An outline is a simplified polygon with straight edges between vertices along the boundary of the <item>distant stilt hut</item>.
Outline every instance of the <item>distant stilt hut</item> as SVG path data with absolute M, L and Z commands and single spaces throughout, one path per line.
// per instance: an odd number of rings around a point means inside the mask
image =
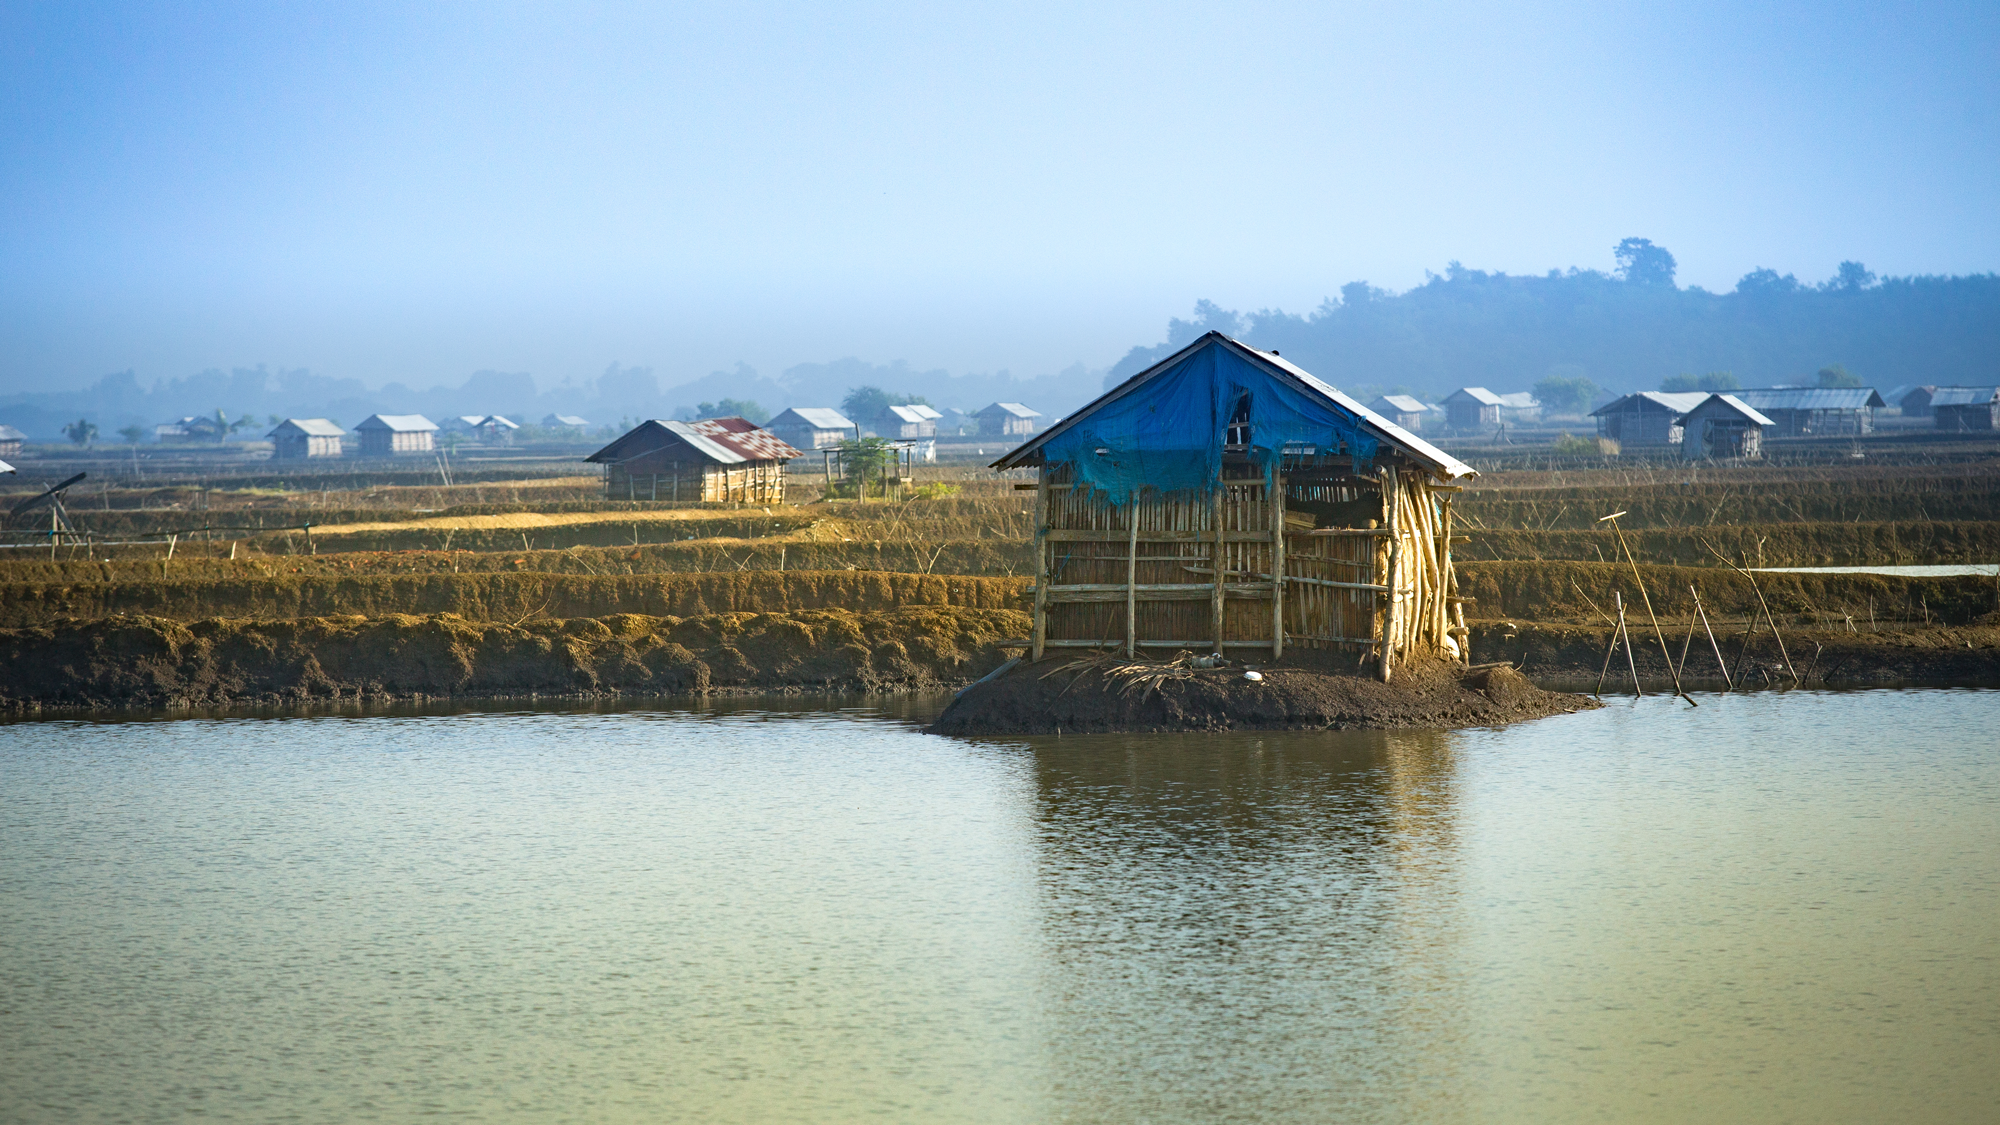
M 1621 397 L 1593 411 L 1592 415 L 1597 421 L 1599 436 L 1619 442 L 1623 446 L 1680 444 L 1685 433 L 1677 421 L 1710 397 L 1707 392 L 1639 392 Z
M 1711 394 L 1701 403 L 1675 422 L 1685 432 L 1682 444 L 1683 458 L 1687 460 L 1714 459 L 1753 459 L 1761 457 L 1762 436 L 1765 429 L 1774 425 L 1771 419 L 1729 394 Z
M 1362 650 L 1386 680 L 1395 658 L 1420 653 L 1463 656 L 1466 633 L 1450 557 L 1451 500 L 1474 470 L 1283 359 L 1213 332 L 1130 379 L 992 464 L 997 469 L 1036 468 L 1036 557 L 1031 654 L 1037 660 L 1053 648 L 1115 648 L 1132 657 L 1142 650 L 1261 650 L 1276 658 L 1289 646 Z
M 648 420 L 585 459 L 606 466 L 605 498 L 624 500 L 723 501 L 765 504 L 784 502 L 784 465 L 802 455 L 799 450 L 742 417 L 725 417 L 692 422 Z
M 265 435 L 273 441 L 273 458 L 277 460 L 289 460 L 319 457 L 340 457 L 343 450 L 342 439 L 346 432 L 336 424 L 325 418 L 300 419 L 288 418 L 275 427 Z
M 2000 387 L 1964 387 L 1950 386 L 1934 388 L 1929 403 L 1937 430 L 1957 432 L 1986 432 L 2000 429 Z

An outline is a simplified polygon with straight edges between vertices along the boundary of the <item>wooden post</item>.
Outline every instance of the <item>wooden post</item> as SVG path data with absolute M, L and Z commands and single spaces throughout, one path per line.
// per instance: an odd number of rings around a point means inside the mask
M 1283 656 L 1285 619 L 1284 604 L 1286 569 L 1285 546 L 1285 486 L 1280 464 L 1272 473 L 1272 494 L 1270 506 L 1272 525 L 1272 552 L 1271 565 L 1273 600 L 1272 639 L 1272 658 L 1275 662 Z
M 1224 589 L 1227 567 L 1224 520 L 1226 485 L 1219 475 L 1211 505 L 1214 540 L 1213 560 L 1214 582 L 1211 598 L 1211 629 L 1213 637 L 1213 652 L 1220 655 L 1224 650 Z
M 1384 583 L 1389 589 L 1381 595 L 1385 600 L 1382 629 L 1378 650 L 1380 679 L 1386 684 L 1391 678 L 1399 583 L 1398 578 L 1401 550 L 1401 532 L 1396 519 L 1398 508 L 1398 475 L 1393 466 L 1385 470 L 1383 480 L 1383 495 L 1385 511 L 1385 527 L 1389 533 L 1388 575 Z
M 1130 530 L 1128 541 L 1128 568 L 1126 588 L 1125 655 L 1128 660 L 1136 658 L 1136 567 L 1138 543 L 1139 505 L 1139 490 L 1133 490 L 1129 496 L 1128 519 Z
M 1046 641 L 1046 614 L 1050 576 L 1047 560 L 1048 544 L 1045 535 L 1047 528 L 1050 489 L 1046 478 L 1049 468 L 1045 465 L 1037 469 L 1034 524 L 1032 539 L 1035 556 L 1035 590 L 1032 613 L 1031 662 L 1037 662 L 1043 657 Z

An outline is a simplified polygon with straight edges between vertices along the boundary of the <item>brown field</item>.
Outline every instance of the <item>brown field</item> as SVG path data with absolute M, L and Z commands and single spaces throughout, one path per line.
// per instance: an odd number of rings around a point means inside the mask
M 415 615 L 479 633 L 475 649 L 497 669 L 512 633 L 617 617 L 683 620 L 734 614 L 903 614 L 919 608 L 1013 615 L 1032 563 L 1028 494 L 977 466 L 926 467 L 920 481 L 954 483 L 956 495 L 903 501 L 820 501 L 814 473 L 792 473 L 793 504 L 763 508 L 602 500 L 598 480 L 557 465 L 547 477 L 435 483 L 322 476 L 314 488 L 271 488 L 269 480 L 212 487 L 114 482 L 70 494 L 70 516 L 87 541 L 50 544 L 45 510 L 7 525 L 0 554 L 0 622 L 23 660 L 35 646 L 103 645 L 109 627 L 242 628 L 274 645 L 281 622 L 357 636 L 390 636 L 373 623 Z M 1982 563 L 2000 561 L 2000 445 L 1930 460 L 1828 456 L 1817 462 L 1702 469 L 1667 462 L 1533 467 L 1490 472 L 1470 485 L 1455 507 L 1465 539 L 1454 547 L 1479 653 L 1499 628 L 1596 629 L 1616 593 L 1642 621 L 1643 604 L 1614 532 L 1597 518 L 1616 511 L 1658 615 L 1684 625 L 1694 585 L 1722 629 L 1741 631 L 1762 594 L 1784 627 L 1868 639 L 1968 628 L 1975 648 L 2000 609 L 2000 586 L 1991 579 L 1762 574 L 1753 586 L 1715 556 L 1751 566 Z M 500 678 L 464 680 L 501 693 L 529 682 Z M 329 680 L 366 694 L 367 677 L 345 671 Z M 947 617 L 907 618 L 897 628 L 946 627 Z M 844 683 L 904 682 L 856 671 Z M 381 690 L 422 695 L 428 686 Z

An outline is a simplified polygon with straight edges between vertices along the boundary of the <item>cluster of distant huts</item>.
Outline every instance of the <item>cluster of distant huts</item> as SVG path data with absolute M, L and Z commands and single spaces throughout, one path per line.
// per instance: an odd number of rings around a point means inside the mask
M 1626 446 L 1680 446 L 1685 459 L 1757 457 L 1765 437 L 1858 436 L 1874 432 L 1874 410 L 1896 404 L 1906 417 L 1932 416 L 1937 430 L 1957 432 L 2000 431 L 2000 388 L 1922 385 L 1897 387 L 1886 398 L 1873 388 L 1783 387 L 1738 390 L 1730 392 L 1640 392 L 1618 397 L 1591 412 L 1599 436 Z M 1432 405 L 1406 395 L 1382 395 L 1368 407 L 1409 431 L 1422 431 L 1427 423 L 1464 434 L 1490 430 L 1509 422 L 1536 419 L 1541 406 L 1528 393 L 1497 394 L 1481 387 L 1464 387 Z
M 918 444 L 925 459 L 933 459 L 941 425 L 947 434 L 967 434 L 999 440 L 1026 438 L 1036 432 L 1042 414 L 1021 403 L 997 402 L 977 411 L 942 411 L 925 404 L 888 405 L 877 415 L 857 421 L 832 408 L 798 407 L 785 410 L 760 427 L 741 419 L 709 419 L 768 433 L 791 448 L 793 453 L 834 448 L 846 440 L 873 437 Z M 374 414 L 353 427 L 354 452 L 365 458 L 428 454 L 438 449 L 440 434 L 456 434 L 467 441 L 488 445 L 509 445 L 522 425 L 498 414 L 456 416 L 439 425 L 423 415 Z M 327 418 L 286 418 L 267 433 L 276 460 L 341 457 L 349 451 L 349 431 Z M 228 430 L 220 417 L 190 417 L 156 427 L 156 438 L 164 444 L 214 443 L 226 438 Z M 541 430 L 552 435 L 582 437 L 591 424 L 584 417 L 550 414 L 540 421 Z M 654 422 L 646 425 L 695 427 L 705 422 Z

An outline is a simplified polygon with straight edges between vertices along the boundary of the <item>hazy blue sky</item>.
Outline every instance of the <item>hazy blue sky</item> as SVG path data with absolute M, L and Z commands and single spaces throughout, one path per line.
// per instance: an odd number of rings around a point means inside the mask
M 531 371 L 546 386 L 620 362 L 655 366 L 668 384 L 743 360 L 765 371 L 846 355 L 961 371 L 1106 366 L 1204 296 L 1231 307 L 1306 311 L 1350 280 L 1402 290 L 1451 261 L 1512 272 L 1611 264 L 1610 246 L 1628 234 L 1650 237 L 1679 256 L 1682 282 L 1722 290 L 1759 265 L 1817 281 L 1850 257 L 1886 274 L 1983 272 L 2000 266 L 2000 4 L 1057 4 L 949 5 L 91 4 L 0 4 L 0 391 L 52 388 L 135 367 L 142 379 L 257 363 L 424 386 L 484 368 Z

